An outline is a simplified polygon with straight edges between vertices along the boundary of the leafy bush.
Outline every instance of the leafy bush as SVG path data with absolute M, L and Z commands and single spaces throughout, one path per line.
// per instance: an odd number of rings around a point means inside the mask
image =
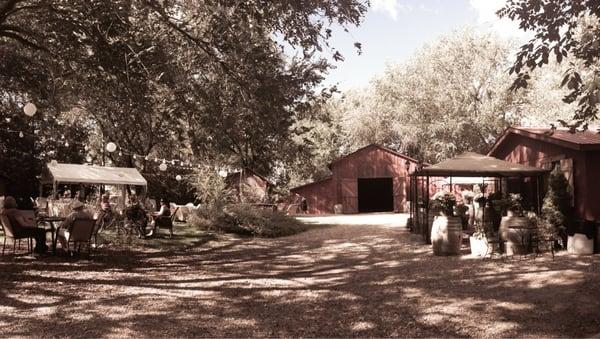
M 435 194 L 432 198 L 439 206 L 443 212 L 444 212 L 448 215 L 452 215 L 454 206 L 456 205 L 456 200 L 455 196 L 451 193 L 450 192 L 440 191 Z
M 213 220 L 221 214 L 224 207 L 228 204 L 232 202 L 235 195 L 233 191 L 228 188 L 224 178 L 219 175 L 216 171 L 209 168 L 201 168 L 203 169 L 198 169 L 194 176 L 194 184 L 197 198 L 201 201 L 200 217 L 206 219 Z
M 572 197 L 568 190 L 568 183 L 561 170 L 557 166 L 551 173 L 549 179 L 547 192 L 543 202 L 542 208 L 540 228 L 546 233 L 560 236 L 565 239 L 566 234 L 565 232 L 568 225 L 568 220 L 570 220 L 572 210 L 571 205 Z
M 294 218 L 281 213 L 268 210 L 263 210 L 248 204 L 227 205 L 220 213 L 213 213 L 209 216 L 207 213 L 200 210 L 190 218 L 189 223 L 193 225 L 204 229 L 222 232 L 263 237 L 278 237 L 292 235 L 306 230 L 306 225 Z

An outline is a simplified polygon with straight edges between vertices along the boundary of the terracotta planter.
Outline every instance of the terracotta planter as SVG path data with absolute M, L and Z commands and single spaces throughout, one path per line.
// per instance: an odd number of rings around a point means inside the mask
M 456 255 L 460 254 L 461 243 L 462 239 L 462 225 L 459 217 L 438 216 L 433 220 L 431 232 L 431 241 L 434 255 Z

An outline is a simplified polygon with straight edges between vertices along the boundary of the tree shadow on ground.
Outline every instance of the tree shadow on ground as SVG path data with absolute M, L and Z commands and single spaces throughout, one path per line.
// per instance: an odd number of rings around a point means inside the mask
M 241 238 L 223 238 L 196 246 L 170 251 L 122 252 L 124 258 L 115 259 L 115 252 L 101 260 L 67 262 L 56 259 L 37 261 L 14 258 L 0 261 L 0 308 L 4 335 L 82 336 L 301 336 L 308 337 L 403 336 L 485 337 L 510 336 L 588 336 L 600 333 L 600 287 L 597 257 L 575 258 L 560 254 L 554 261 L 548 256 L 535 259 L 485 260 L 462 257 L 436 257 L 417 237 L 399 229 L 368 226 L 336 226 L 319 228 L 290 237 L 275 239 Z M 58 318 L 63 325 L 55 327 Z

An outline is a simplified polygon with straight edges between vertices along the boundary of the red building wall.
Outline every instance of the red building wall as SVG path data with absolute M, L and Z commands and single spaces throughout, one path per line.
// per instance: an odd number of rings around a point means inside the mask
M 325 214 L 334 213 L 334 204 L 342 204 L 344 213 L 358 213 L 358 178 L 393 178 L 394 210 L 398 212 L 408 212 L 407 202 L 409 190 L 409 179 L 406 166 L 408 160 L 411 172 L 415 168 L 416 162 L 385 149 L 375 145 L 370 145 L 331 164 L 332 177 L 327 180 L 299 187 L 291 191 L 305 197 L 308 204 L 309 214 Z
M 556 162 L 566 159 L 572 159 L 574 195 L 574 205 L 578 217 L 590 220 L 600 220 L 600 151 L 590 151 L 586 152 L 565 147 L 515 134 L 510 134 L 506 138 L 490 155 L 507 161 L 539 167 L 543 167 L 549 163 Z

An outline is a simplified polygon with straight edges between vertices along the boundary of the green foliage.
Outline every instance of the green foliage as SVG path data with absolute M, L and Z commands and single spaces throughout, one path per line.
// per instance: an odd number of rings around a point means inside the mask
M 222 213 L 223 208 L 234 200 L 235 194 L 227 185 L 224 178 L 219 175 L 217 171 L 209 167 L 204 167 L 206 168 L 198 169 L 194 175 L 193 184 L 195 190 L 196 198 L 200 200 L 201 206 L 200 214 L 206 218 L 206 219 L 213 220 Z
M 247 0 L 243 1 L 67 0 L 10 0 L 0 3 L 0 59 L 7 62 L 0 63 L 0 98 L 9 98 L 18 102 L 32 101 L 42 109 L 49 107 L 66 114 L 90 128 L 89 150 L 97 164 L 107 141 L 113 141 L 126 152 L 106 154 L 107 162 L 120 166 L 135 166 L 150 177 L 149 184 L 159 186 L 155 194 L 169 195 L 170 178 L 156 171 L 152 158 L 181 158 L 224 162 L 237 167 L 251 167 L 269 175 L 274 165 L 300 150 L 291 139 L 307 131 L 294 129 L 295 122 L 313 116 L 313 107 L 329 96 L 330 90 L 316 91 L 331 64 L 322 53 L 325 46 L 335 60 L 344 58 L 329 43 L 332 33 L 330 26 L 334 24 L 344 27 L 358 25 L 367 5 L 359 0 L 330 1 L 320 0 L 310 2 Z M 63 133 L 50 124 L 42 123 L 40 127 L 53 133 Z M 282 51 L 291 47 L 300 52 L 293 56 Z M 16 114 L 5 102 L 1 102 L 1 109 Z M 128 151 L 143 156 L 135 158 Z
M 249 235 L 263 237 L 278 237 L 291 235 L 306 230 L 306 226 L 301 222 L 294 218 L 286 215 L 280 212 L 275 212 L 268 210 L 263 210 L 248 204 L 235 204 L 226 206 L 218 215 L 213 215 L 211 219 L 204 217 L 200 214 L 193 217 L 190 222 L 193 225 L 211 230 L 242 235 Z
M 523 208 L 522 204 L 523 200 L 522 196 L 518 193 L 512 193 L 508 194 L 507 209 L 514 212 L 521 212 Z
M 452 193 L 444 191 L 440 191 L 435 194 L 432 198 L 432 199 L 439 207 L 443 212 L 447 213 L 447 215 L 452 215 L 454 206 L 456 205 L 456 199 L 454 195 Z
M 546 234 L 550 234 L 564 236 L 567 227 L 572 215 L 572 210 L 571 205 L 572 197 L 568 189 L 569 185 L 563 173 L 557 166 L 550 174 L 547 191 L 543 201 L 540 226 Z
M 526 0 L 508 2 L 498 13 L 500 17 L 506 17 L 519 22 L 520 27 L 536 32 L 535 38 L 522 46 L 510 71 L 518 75 L 512 86 L 513 89 L 526 88 L 530 81 L 530 71 L 548 64 L 553 59 L 560 63 L 567 60 L 570 65 L 561 82 L 561 87 L 566 86 L 570 92 L 562 99 L 568 103 L 578 102 L 578 109 L 574 115 L 575 123 L 571 126 L 588 128 L 585 122 L 597 118 L 600 95 L 599 89 L 600 75 L 597 70 L 597 65 L 600 49 L 597 41 L 600 34 L 600 3 L 596 1 L 547 1 Z

